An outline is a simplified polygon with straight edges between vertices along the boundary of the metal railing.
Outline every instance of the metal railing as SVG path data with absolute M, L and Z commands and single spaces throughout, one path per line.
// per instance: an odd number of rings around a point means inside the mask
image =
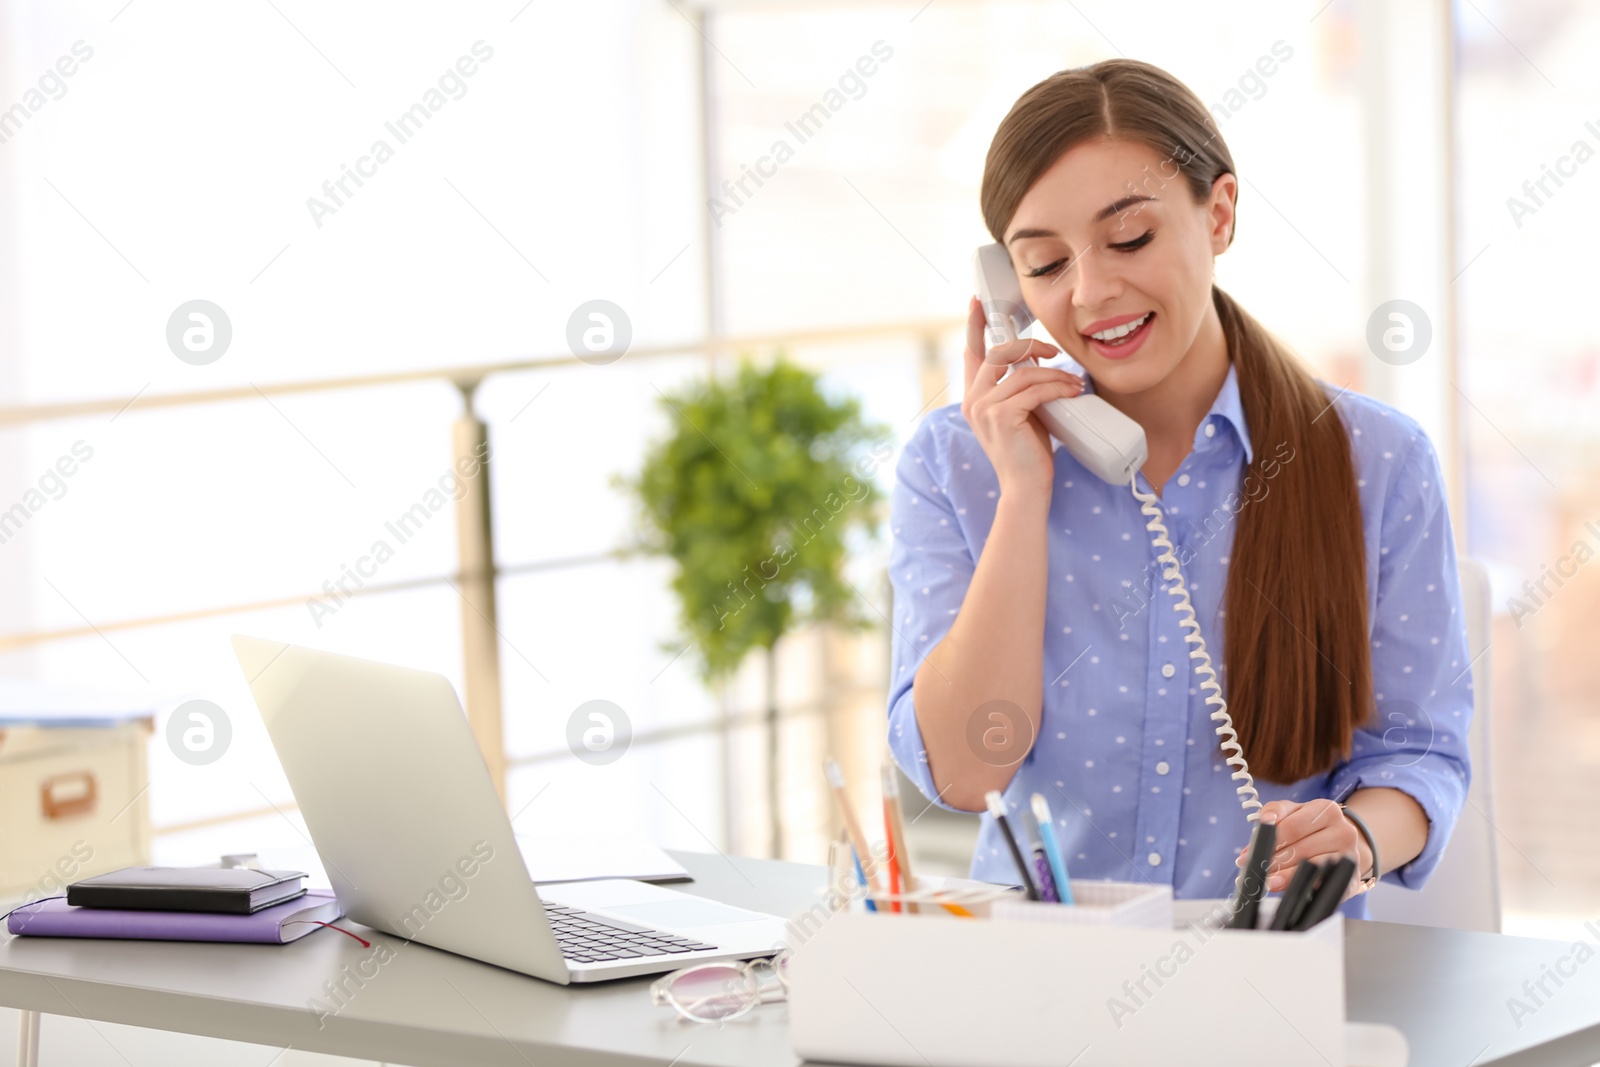
M 489 476 L 465 480 L 466 492 L 456 503 L 458 565 L 455 573 L 364 585 L 354 595 L 370 595 L 451 584 L 461 596 L 465 710 L 499 793 L 504 798 L 506 768 L 539 761 L 540 756 L 508 761 L 503 745 L 496 587 L 501 576 L 600 564 L 623 557 L 623 550 L 500 566 L 495 557 Z M 482 448 L 490 430 L 474 409 L 475 391 L 490 376 L 577 366 L 581 361 L 574 355 L 561 354 L 508 361 L 161 394 L 146 394 L 0 408 L 0 428 L 18 427 L 91 415 L 218 404 L 265 397 L 299 395 L 431 381 L 452 382 L 462 393 L 463 411 L 451 426 L 451 460 L 473 462 L 486 472 L 491 462 Z M 917 342 L 922 405 L 931 406 L 946 389 L 946 372 L 939 353 L 940 339 L 965 326 L 964 318 L 912 320 L 857 327 L 734 336 L 685 343 L 631 348 L 624 358 L 637 361 L 701 353 L 713 369 L 720 353 L 747 353 L 759 361 L 782 349 L 902 339 Z M 103 622 L 92 626 L 26 630 L 0 635 L 0 652 L 108 632 L 137 629 L 301 604 L 316 592 Z M 726 710 L 719 719 L 636 736 L 635 745 L 727 729 L 742 719 Z M 271 809 L 224 814 L 157 829 L 157 833 L 171 833 L 250 818 Z M 815 714 L 816 707 L 794 711 Z

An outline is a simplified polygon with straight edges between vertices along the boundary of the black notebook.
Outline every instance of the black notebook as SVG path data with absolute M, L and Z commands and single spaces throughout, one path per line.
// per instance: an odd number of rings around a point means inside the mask
M 242 868 L 130 867 L 74 882 L 67 888 L 67 903 L 73 907 L 250 914 L 269 906 L 287 901 L 306 893 L 301 883 L 306 874 L 298 871 L 263 871 Z

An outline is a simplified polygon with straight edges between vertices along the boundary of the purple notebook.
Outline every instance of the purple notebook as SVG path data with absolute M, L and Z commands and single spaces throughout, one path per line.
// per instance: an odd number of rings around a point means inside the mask
M 7 926 L 12 935 L 64 937 L 270 943 L 288 943 L 319 929 L 318 922 L 331 923 L 345 914 L 331 889 L 308 889 L 303 896 L 247 914 L 110 909 L 69 906 L 64 898 L 51 898 L 16 908 L 10 915 Z

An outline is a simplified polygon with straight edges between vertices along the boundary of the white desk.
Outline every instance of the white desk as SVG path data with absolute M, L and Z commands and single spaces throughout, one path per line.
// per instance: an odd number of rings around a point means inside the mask
M 319 1027 L 307 1000 L 373 952 L 337 932 L 320 931 L 286 947 L 15 938 L 0 947 L 0 1004 L 43 1014 L 42 1041 L 48 1048 L 51 1015 L 65 1015 L 424 1067 L 453 1067 L 465 1063 L 522 1067 L 674 1064 L 678 1067 L 794 1067 L 783 1005 L 768 1005 L 720 1028 L 680 1023 L 672 1012 L 648 1004 L 648 977 L 579 988 L 557 986 L 350 925 L 354 930 L 390 945 L 396 956 L 358 989 L 352 981 L 348 1007 Z M 1352 920 L 1347 935 L 1348 1012 L 1353 1020 L 1390 1022 L 1408 1035 L 1414 1067 L 1590 1064 L 1600 1059 L 1600 958 L 1586 963 L 1518 1030 L 1506 1002 L 1572 948 L 1566 943 Z M 675 887 L 746 907 L 788 915 L 808 905 L 826 873 L 817 866 L 676 852 L 697 881 Z

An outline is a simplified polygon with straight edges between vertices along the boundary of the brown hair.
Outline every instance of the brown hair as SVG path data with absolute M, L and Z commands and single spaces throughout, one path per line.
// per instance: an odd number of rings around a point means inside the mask
M 1225 670 L 1229 710 L 1253 775 L 1287 784 L 1326 771 L 1349 755 L 1354 728 L 1369 720 L 1373 709 L 1364 546 L 1359 499 L 1348 434 L 1340 416 L 1324 417 L 1332 407 L 1322 387 L 1284 346 L 1215 284 L 1211 296 L 1221 322 L 1254 448 L 1244 486 L 1270 481 L 1268 493 L 1248 508 L 1240 506 L 1226 587 Z M 986 159 L 980 197 L 985 224 L 1000 243 L 1023 195 L 1068 149 L 1087 141 L 1107 138 L 1144 144 L 1162 156 L 1165 178 L 1183 177 L 1196 204 L 1208 200 L 1217 176 L 1235 173 L 1231 156 L 1205 107 L 1183 83 L 1159 68 L 1137 60 L 1117 59 L 1056 73 L 1025 92 L 999 126 Z M 1165 183 L 1146 169 L 1140 183 Z

